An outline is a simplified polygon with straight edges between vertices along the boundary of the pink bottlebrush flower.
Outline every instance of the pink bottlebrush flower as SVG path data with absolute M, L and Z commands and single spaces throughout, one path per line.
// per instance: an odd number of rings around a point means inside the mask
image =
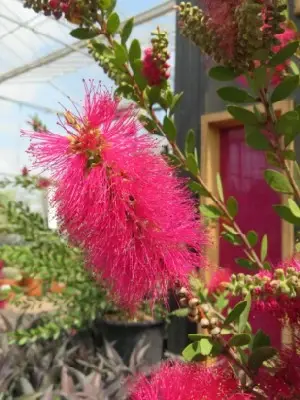
M 242 400 L 251 399 L 248 394 L 239 393 L 238 383 L 234 377 L 231 369 L 228 365 L 224 367 L 204 367 L 202 364 L 177 362 L 173 364 L 165 363 L 148 378 L 143 375 L 139 377 L 133 386 L 131 400 L 197 400 L 201 399 L 210 400 Z
M 170 76 L 168 72 L 169 66 L 166 62 L 160 61 L 156 59 L 153 53 L 153 48 L 147 48 L 144 53 L 143 66 L 142 71 L 150 86 L 156 86 L 160 85 L 163 81 L 168 79 Z
M 27 168 L 28 167 L 23 167 L 22 170 L 21 174 L 22 172 L 22 176 L 25 176 L 23 177 L 28 176 L 29 172 Z
M 274 35 L 280 41 L 280 45 L 273 46 L 272 51 L 276 54 L 284 47 L 289 43 L 297 38 L 297 34 L 294 30 L 287 28 L 283 28 L 286 30 L 281 34 Z M 289 64 L 290 64 L 290 60 L 288 60 L 284 63 L 276 66 L 270 82 L 273 86 L 277 86 L 282 80 L 285 72 L 287 72 Z M 248 83 L 244 75 L 237 78 L 237 82 L 246 87 Z M 260 62 L 255 60 L 255 64 L 258 68 L 260 66 Z
M 232 274 L 230 270 L 226 268 L 218 268 L 213 274 L 213 275 L 209 282 L 208 286 L 209 292 L 214 292 L 222 289 L 222 283 L 226 283 L 230 281 L 231 277 L 231 273 Z
M 275 35 L 276 38 L 280 41 L 280 45 L 273 46 L 272 50 L 275 54 L 279 52 L 281 49 L 294 40 L 296 40 L 297 34 L 298 33 L 293 30 L 288 28 L 285 28 L 284 32 L 280 34 Z M 281 64 L 275 67 L 275 71 L 272 77 L 271 82 L 274 86 L 278 85 L 282 80 L 284 76 L 284 72 L 287 72 L 289 64 L 290 64 L 290 60 L 288 60 Z
M 92 84 L 85 85 L 86 93 L 83 111 L 75 115 L 68 111 L 65 115 L 66 121 L 60 123 L 68 133 L 68 137 L 48 132 L 37 132 L 25 133 L 32 139 L 29 151 L 35 158 L 35 165 L 49 170 L 56 183 L 53 199 L 62 228 L 74 243 L 80 244 L 86 251 L 88 261 L 96 275 L 107 281 L 117 301 L 131 310 L 147 295 L 166 298 L 168 290 L 178 280 L 187 286 L 189 273 L 202 262 L 201 249 L 206 240 L 206 236 L 197 216 L 194 203 L 183 184 L 162 156 L 155 154 L 156 144 L 149 135 L 139 135 L 140 125 L 132 109 L 121 115 L 117 112 L 119 101 L 111 97 L 110 93 Z
M 298 398 L 300 391 L 300 356 L 290 348 L 284 348 L 279 355 L 279 359 L 275 368 L 271 373 L 265 368 L 260 369 L 255 382 L 261 387 L 270 400 L 285 400 Z

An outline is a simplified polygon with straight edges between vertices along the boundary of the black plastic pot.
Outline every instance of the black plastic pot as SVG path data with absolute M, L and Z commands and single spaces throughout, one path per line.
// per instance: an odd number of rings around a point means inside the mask
M 123 360 L 125 364 L 129 364 L 130 357 L 138 342 L 144 338 L 144 343 L 149 345 L 149 346 L 143 359 L 147 365 L 154 365 L 162 360 L 164 349 L 165 327 L 165 321 L 154 321 L 134 322 L 116 321 L 102 320 L 102 331 L 104 339 L 110 343 L 114 343 L 114 347 Z

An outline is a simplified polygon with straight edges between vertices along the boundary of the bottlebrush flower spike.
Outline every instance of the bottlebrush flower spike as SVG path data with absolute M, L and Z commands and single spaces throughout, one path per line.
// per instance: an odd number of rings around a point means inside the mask
M 169 363 L 163 364 L 159 369 L 150 376 L 150 379 L 145 376 L 141 376 L 133 386 L 132 395 L 131 400 L 197 400 L 201 399 L 210 400 L 247 400 L 253 398 L 248 394 L 239 393 L 238 384 L 229 366 L 209 367 L 205 367 L 200 364 L 175 362 L 174 366 Z
M 170 77 L 168 70 L 170 66 L 167 62 L 170 57 L 168 51 L 168 41 L 166 32 L 160 32 L 159 29 L 156 32 L 152 33 L 152 47 L 147 48 L 144 53 L 143 66 L 142 71 L 150 86 L 155 86 L 159 85 Z
M 194 6 L 189 2 L 180 2 L 178 7 L 180 28 L 183 35 L 191 39 L 200 49 L 203 52 L 214 59 L 217 63 L 231 67 L 238 71 L 246 71 L 254 69 L 253 58 L 255 54 L 259 49 L 270 50 L 274 41 L 274 35 L 281 32 L 280 25 L 282 21 L 282 17 L 281 13 L 286 6 L 282 4 L 279 0 L 268 2 L 257 0 L 201 0 L 204 6 L 202 11 L 198 6 Z M 262 28 L 266 21 L 271 22 L 263 32 Z
M 293 30 L 282 25 L 283 33 L 275 35 L 275 37 L 278 41 L 277 45 L 272 47 L 272 51 L 275 55 L 277 53 L 289 43 L 297 39 L 297 32 Z M 271 85 L 276 86 L 281 82 L 284 77 L 284 74 L 288 73 L 288 68 L 290 64 L 290 60 L 286 60 L 283 64 L 277 65 L 271 78 Z M 241 76 L 236 79 L 240 84 L 244 86 L 249 86 L 245 76 Z M 260 61 L 255 61 L 255 67 L 260 67 Z
M 202 263 L 201 249 L 206 240 L 206 236 L 197 216 L 194 203 L 181 180 L 175 176 L 174 171 L 162 156 L 155 154 L 156 144 L 150 136 L 139 134 L 140 125 L 132 109 L 119 115 L 117 110 L 119 101 L 111 97 L 110 93 L 92 83 L 85 86 L 86 93 L 83 111 L 76 115 L 66 110 L 65 121 L 60 122 L 69 136 L 64 136 L 48 132 L 29 132 L 24 134 L 31 138 L 31 144 L 28 151 L 35 159 L 34 165 L 49 170 L 55 183 L 53 198 L 62 229 L 67 232 L 71 240 L 77 243 L 86 250 L 88 262 L 95 273 L 107 281 L 117 301 L 131 310 L 148 294 L 154 299 L 161 297 L 166 298 L 168 289 L 178 281 L 187 286 L 189 273 Z
M 289 347 L 285 347 L 280 353 L 278 360 L 271 373 L 265 368 L 260 369 L 257 377 L 256 378 L 256 382 L 263 390 L 270 400 L 290 400 L 298 398 L 300 391 L 300 358 L 296 351 Z M 295 338 L 294 348 L 299 349 L 299 338 Z

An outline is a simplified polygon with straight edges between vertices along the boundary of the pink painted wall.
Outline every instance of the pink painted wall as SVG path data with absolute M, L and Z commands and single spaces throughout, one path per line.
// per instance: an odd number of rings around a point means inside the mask
M 255 230 L 261 239 L 264 234 L 267 234 L 269 243 L 268 260 L 276 264 L 281 258 L 281 220 L 272 209 L 272 204 L 279 204 L 281 200 L 278 194 L 272 191 L 265 182 L 263 176 L 263 172 L 267 167 L 264 153 L 253 150 L 245 144 L 244 132 L 243 128 L 230 128 L 222 131 L 220 141 L 220 170 L 224 187 L 225 197 L 233 196 L 238 200 L 239 206 L 239 211 L 236 220 L 244 232 Z M 235 264 L 234 259 L 244 257 L 243 252 L 240 247 L 236 247 L 222 239 L 220 241 L 220 266 L 229 268 L 234 272 L 248 272 L 245 268 L 240 267 Z M 280 327 L 276 320 L 271 316 L 265 315 L 255 315 L 252 323 L 256 329 L 261 328 L 267 331 L 272 337 L 274 345 L 279 345 L 281 336 Z M 257 253 L 260 254 L 260 240 L 257 248 Z

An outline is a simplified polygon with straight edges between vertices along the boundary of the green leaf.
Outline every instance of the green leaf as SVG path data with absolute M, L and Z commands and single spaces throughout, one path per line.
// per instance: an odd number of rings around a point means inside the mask
M 107 32 L 112 35 L 116 33 L 118 31 L 120 24 L 120 19 L 117 13 L 115 12 L 109 16 L 107 23 Z
M 129 19 L 128 19 L 124 25 L 121 32 L 121 42 L 124 46 L 125 45 L 131 34 L 133 29 L 134 23 L 134 19 L 133 17 Z
M 235 335 L 229 340 L 228 345 L 232 347 L 239 347 L 247 345 L 251 342 L 251 336 L 248 334 L 243 333 L 241 334 L 237 334 Z
M 293 189 L 286 176 L 279 172 L 275 170 L 267 169 L 264 173 L 265 180 L 272 189 L 277 192 L 290 194 L 293 193 Z
M 152 133 L 156 131 L 157 131 L 157 127 L 154 121 L 148 117 L 144 115 L 140 115 L 142 116 L 139 116 L 139 119 L 142 123 L 144 127 L 148 132 Z
M 267 261 L 266 260 L 263 264 L 263 268 L 266 270 L 271 271 L 272 269 L 271 264 Z
M 292 57 L 297 50 L 299 46 L 299 42 L 297 41 L 293 41 L 295 42 L 291 42 L 286 46 L 280 50 L 280 51 L 273 55 L 269 62 L 270 67 L 275 67 L 278 65 L 282 64 L 287 60 Z
M 298 75 L 300 74 L 300 70 L 298 66 L 294 61 L 290 61 L 289 66 L 290 69 L 294 75 Z
M 295 151 L 291 150 L 285 150 L 284 152 L 283 150 L 282 156 L 287 160 L 296 161 L 296 155 Z
M 167 116 L 165 116 L 163 124 L 163 128 L 166 135 L 169 140 L 169 141 L 174 142 L 176 139 L 177 131 L 174 123 L 172 119 Z
M 266 153 L 266 157 L 267 163 L 275 167 L 276 167 L 280 168 L 280 164 L 278 160 L 276 155 L 271 151 L 267 151 Z
M 160 98 L 161 88 L 157 86 L 154 86 L 150 88 L 147 88 L 147 95 L 149 102 L 150 106 L 152 106 L 157 103 L 159 103 Z
M 141 49 L 139 41 L 136 39 L 134 39 L 131 44 L 129 51 L 129 58 L 131 66 L 134 67 L 135 61 L 141 59 Z
M 210 336 L 202 334 L 188 334 L 188 338 L 192 341 L 199 341 L 204 338 L 209 338 Z
M 129 99 L 131 99 L 134 93 L 134 88 L 131 86 L 127 84 L 120 86 L 115 90 L 115 95 L 119 97 L 123 97 Z
M 254 113 L 246 109 L 236 106 L 231 105 L 227 107 L 228 112 L 237 120 L 245 124 L 246 125 L 257 125 L 258 123 L 257 117 L 256 117 Z
M 186 159 L 186 164 L 188 169 L 192 174 L 196 176 L 198 173 L 198 166 L 195 158 L 194 155 L 190 154 L 189 153 Z
M 268 60 L 269 56 L 269 50 L 264 49 L 260 49 L 256 51 L 253 56 L 253 60 L 257 60 L 264 61 Z
M 190 189 L 194 192 L 200 194 L 198 195 L 208 197 L 210 196 L 209 192 L 205 189 L 198 183 L 194 181 L 190 181 L 188 185 Z
M 236 235 L 228 232 L 221 232 L 221 236 L 224 237 L 222 238 L 232 244 L 237 246 L 242 244 L 242 242 L 240 238 Z
M 108 50 L 106 45 L 103 43 L 98 42 L 96 41 L 92 41 L 91 43 L 93 48 L 97 53 L 97 54 L 101 55 L 106 51 Z
M 136 60 L 135 59 L 134 64 L 132 67 L 134 72 L 134 77 L 135 81 L 139 87 L 142 92 L 146 87 L 147 85 L 147 81 L 142 73 L 142 61 L 140 60 Z
M 256 232 L 252 230 L 253 231 L 249 231 L 246 236 L 247 236 L 248 241 L 251 247 L 253 247 L 257 244 L 258 240 L 258 236 Z
M 253 82 L 254 88 L 257 92 L 261 89 L 266 87 L 267 83 L 267 69 L 265 66 L 261 66 L 259 67 L 254 69 L 253 74 Z
M 267 235 L 264 235 L 261 241 L 261 250 L 260 257 L 262 262 L 264 262 L 267 256 L 268 248 L 268 239 Z
M 217 93 L 221 99 L 227 102 L 238 103 L 246 103 L 253 102 L 256 100 L 251 96 L 246 92 L 246 91 L 233 86 L 228 86 L 230 87 L 224 87 L 217 90 Z
M 183 350 L 182 355 L 183 356 L 185 360 L 190 362 L 193 361 L 197 361 L 205 359 L 201 353 L 201 348 L 200 341 L 196 341 L 196 342 L 190 344 Z
M 202 338 L 200 341 L 200 351 L 202 355 L 207 356 L 210 354 L 213 346 L 210 339 L 208 338 Z
M 248 293 L 245 298 L 246 303 L 246 307 L 245 308 L 241 314 L 239 320 L 239 326 L 238 328 L 240 333 L 244 332 L 245 329 L 247 325 L 250 312 L 251 308 L 251 295 L 252 294 Z
M 300 127 L 300 120 L 299 115 L 297 111 L 290 111 L 281 115 L 276 124 L 275 128 L 277 133 L 279 134 L 283 134 L 288 136 L 296 134 L 299 131 Z
M 270 147 L 267 137 L 262 134 L 258 126 L 253 126 L 249 125 L 245 127 L 246 139 L 246 143 L 252 148 L 256 150 L 261 150 L 265 151 L 269 149 Z
M 116 42 L 114 42 L 115 61 L 118 66 L 122 66 L 128 61 L 128 57 L 127 52 L 125 47 Z
M 234 79 L 239 75 L 232 68 L 223 66 L 217 66 L 212 68 L 211 68 L 209 72 L 209 76 L 214 79 L 220 81 L 229 81 Z
M 298 205 L 294 200 L 290 198 L 289 200 L 288 198 L 288 204 L 290 209 L 292 213 L 296 218 L 300 218 L 300 209 Z
M 189 309 L 187 308 L 179 308 L 181 309 L 177 309 L 169 313 L 170 316 L 185 317 L 187 317 L 189 313 Z
M 232 196 L 231 196 L 227 199 L 226 206 L 226 207 L 229 213 L 232 218 L 235 218 L 238 213 L 238 203 L 236 199 Z
M 256 371 L 261 367 L 264 362 L 270 359 L 276 355 L 277 353 L 276 349 L 273 348 L 269 346 L 261 346 L 263 347 L 256 348 L 251 354 L 248 361 L 248 366 L 252 371 Z
M 228 325 L 237 320 L 240 316 L 247 306 L 247 301 L 242 301 L 238 303 L 237 303 L 233 309 L 231 311 L 226 318 L 224 322 L 224 325 Z
M 288 206 L 284 205 L 273 205 L 273 207 L 275 211 L 281 218 L 290 223 L 295 225 L 300 226 L 300 218 L 295 217 Z
M 299 77 L 298 75 L 296 76 L 289 76 L 284 79 L 274 90 L 271 96 L 271 102 L 274 103 L 285 99 L 290 96 L 297 87 L 298 87 L 299 83 Z
M 217 173 L 216 180 L 217 185 L 217 189 L 219 196 L 220 199 L 223 203 L 224 201 L 224 195 L 222 182 L 221 177 L 219 173 Z
M 171 116 L 173 114 L 177 106 L 180 102 L 183 96 L 184 92 L 180 92 L 182 93 L 178 93 L 173 96 L 173 100 L 169 111 Z
M 116 6 L 117 0 L 109 0 L 110 2 L 110 4 L 111 5 L 107 6 L 106 10 L 106 14 L 109 15 L 110 15 L 115 8 Z M 108 0 L 104 0 L 104 1 L 108 1 Z
M 226 231 L 232 233 L 233 235 L 237 235 L 237 231 L 232 227 L 224 223 L 223 222 L 222 226 Z
M 99 33 L 97 30 L 86 28 L 77 28 L 73 30 L 70 33 L 71 36 L 77 39 L 84 40 L 91 39 L 99 35 Z
M 260 328 L 256 333 L 253 339 L 252 349 L 254 350 L 257 348 L 261 347 L 270 346 L 271 342 L 270 337 L 264 333 Z
M 193 155 L 195 151 L 196 142 L 195 133 L 193 129 L 190 129 L 187 134 L 185 142 L 185 153 L 186 155 L 191 154 Z
M 112 1 L 110 0 L 99 0 L 99 5 L 101 10 L 106 10 L 110 8 L 112 4 Z
M 212 219 L 216 219 L 223 215 L 221 211 L 216 207 L 214 205 L 208 204 L 210 205 L 200 205 L 199 209 L 200 209 L 201 214 L 206 217 Z
M 228 306 L 229 302 L 229 301 L 226 297 L 226 293 L 223 292 L 217 296 L 217 299 L 215 303 L 215 306 L 217 310 L 221 311 Z M 221 332 L 221 334 L 225 334 L 223 333 Z M 224 331 L 223 328 L 222 331 Z
M 252 270 L 256 269 L 252 261 L 248 259 L 240 258 L 236 258 L 235 260 L 236 264 L 240 265 L 241 267 L 246 268 L 250 270 Z

